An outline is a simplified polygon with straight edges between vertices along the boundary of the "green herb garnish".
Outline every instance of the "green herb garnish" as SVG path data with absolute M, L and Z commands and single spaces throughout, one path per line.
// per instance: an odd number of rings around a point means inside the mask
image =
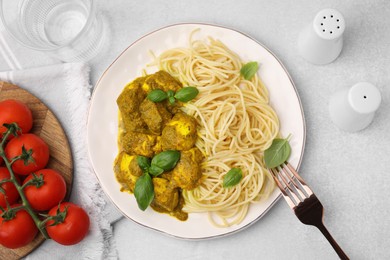
M 175 93 L 174 91 L 170 90 L 166 92 L 160 89 L 156 89 L 151 91 L 147 96 L 147 98 L 151 101 L 156 103 L 161 102 L 167 99 L 168 99 L 171 104 L 174 104 L 176 100 L 178 100 L 182 102 L 188 102 L 193 99 L 197 96 L 199 92 L 197 88 L 195 87 L 186 87 L 179 90 Z
M 176 92 L 176 93 L 174 96 L 176 99 L 182 102 L 188 102 L 193 99 L 198 95 L 199 91 L 196 87 L 185 87 Z
M 148 173 L 144 173 L 141 177 L 138 178 L 135 184 L 134 194 L 139 208 L 143 211 L 149 206 L 152 201 L 154 197 L 154 189 L 152 179 Z
M 145 172 L 147 172 L 150 167 L 150 159 L 146 157 L 142 156 L 137 156 L 137 162 L 140 168 Z
M 175 92 L 172 90 L 168 90 L 167 92 L 168 100 L 170 104 L 174 104 L 175 102 L 175 96 L 174 98 Z
M 250 62 L 246 64 L 241 68 L 240 73 L 244 78 L 244 79 L 249 80 L 255 75 L 259 67 L 257 62 Z
M 167 93 L 160 89 L 156 89 L 152 91 L 147 95 L 147 98 L 151 101 L 155 103 L 164 101 L 164 100 L 168 98 L 168 97 Z
M 151 165 L 151 167 L 149 169 L 149 173 L 154 176 L 156 177 L 157 176 L 163 173 L 164 171 L 163 169 L 155 165 Z
M 279 166 L 285 162 L 289 157 L 291 152 L 291 148 L 288 141 L 289 141 L 290 135 L 285 139 L 280 139 L 278 138 L 274 139 L 271 145 L 268 149 L 264 151 L 264 158 L 265 164 L 267 168 L 274 168 Z
M 242 170 L 239 168 L 233 168 L 227 172 L 223 179 L 223 187 L 227 188 L 230 187 L 234 186 L 238 184 L 242 178 Z
M 137 162 L 139 166 L 143 171 L 143 175 L 137 179 L 135 184 L 134 195 L 136 199 L 139 208 L 144 211 L 148 207 L 152 201 L 154 197 L 154 189 L 151 175 L 155 177 L 160 175 L 165 171 L 169 171 L 173 169 L 176 165 L 179 160 L 181 155 L 179 151 L 173 150 L 168 150 L 160 153 L 153 157 L 151 161 L 148 157 L 141 156 L 137 156 Z
M 180 152 L 175 150 L 168 150 L 160 153 L 153 157 L 151 164 L 152 166 L 156 166 L 159 168 L 163 169 L 164 171 L 168 171 L 174 168 L 179 160 L 180 158 Z

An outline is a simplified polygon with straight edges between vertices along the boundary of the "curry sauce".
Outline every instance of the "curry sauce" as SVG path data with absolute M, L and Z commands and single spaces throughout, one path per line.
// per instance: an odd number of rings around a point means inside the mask
M 175 168 L 152 179 L 154 191 L 154 198 L 150 206 L 156 211 L 169 214 L 183 221 L 188 218 L 188 214 L 182 210 L 185 202 L 181 194 L 183 189 L 190 190 L 198 186 L 202 175 L 200 166 L 204 156 L 195 146 L 197 135 L 197 123 L 195 119 L 181 111 L 181 102 L 171 104 L 167 101 L 155 103 L 146 98 L 149 92 L 156 89 L 177 91 L 183 88 L 182 84 L 165 71 L 159 71 L 154 74 L 138 78 L 126 85 L 116 102 L 119 108 L 118 154 L 114 163 L 114 170 L 116 178 L 121 186 L 121 191 L 134 193 L 135 184 L 137 180 L 143 173 L 137 162 L 137 156 L 144 156 L 150 158 L 163 151 L 170 150 L 180 151 L 181 157 Z

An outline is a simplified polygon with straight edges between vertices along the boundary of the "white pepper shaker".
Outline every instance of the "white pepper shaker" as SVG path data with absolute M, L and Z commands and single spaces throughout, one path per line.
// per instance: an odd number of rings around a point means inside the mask
M 372 122 L 376 110 L 378 109 L 381 102 L 381 95 L 378 89 L 373 84 L 366 82 L 360 82 L 349 88 L 338 91 L 330 98 L 329 108 L 330 116 L 333 122 L 340 128 L 349 132 L 355 132 L 365 128 Z
M 343 46 L 343 35 L 345 28 L 345 21 L 343 16 L 339 11 L 332 9 L 323 9 L 315 15 L 314 21 L 303 29 L 298 38 L 298 49 L 301 56 L 308 61 L 314 64 L 319 65 L 327 64 L 335 60 L 339 55 Z

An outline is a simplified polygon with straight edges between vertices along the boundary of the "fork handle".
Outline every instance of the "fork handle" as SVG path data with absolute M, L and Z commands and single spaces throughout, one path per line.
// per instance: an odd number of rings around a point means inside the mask
M 323 233 L 321 234 L 323 234 L 334 249 L 340 258 L 340 259 L 345 260 L 349 260 L 349 258 L 344 252 L 338 244 L 334 239 L 326 228 L 323 223 L 321 223 L 315 226 Z

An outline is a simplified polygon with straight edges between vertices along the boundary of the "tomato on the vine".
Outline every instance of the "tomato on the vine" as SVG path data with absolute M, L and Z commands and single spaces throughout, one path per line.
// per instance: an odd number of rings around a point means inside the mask
M 19 194 L 14 184 L 10 182 L 6 182 L 0 185 L 0 187 L 5 191 L 5 194 L 4 194 L 0 192 L 0 206 L 4 208 L 7 206 L 6 200 L 8 201 L 9 205 L 11 205 L 15 203 L 18 199 L 19 198 Z M 10 179 L 10 174 L 7 168 L 5 167 L 0 167 L 0 181 L 7 179 Z
M 26 197 L 33 209 L 40 211 L 44 211 L 49 210 L 60 203 L 65 197 L 66 193 L 66 183 L 64 179 L 61 174 L 56 171 L 52 169 L 43 169 L 29 175 L 24 181 L 23 186 L 28 182 L 32 181 L 32 184 L 27 186 L 24 190 Z
M 26 210 L 22 209 L 17 211 L 13 218 L 7 219 L 4 215 L 0 215 L 0 244 L 8 248 L 12 249 L 21 247 L 26 245 L 30 243 L 35 237 L 38 232 L 38 229 L 35 224 L 32 218 Z M 16 204 L 11 207 L 21 206 Z
M 35 160 L 26 166 L 23 160 L 17 160 L 12 166 L 13 171 L 18 174 L 25 175 L 36 171 L 44 168 L 48 162 L 49 158 L 49 148 L 47 144 L 41 138 L 34 134 L 23 134 L 9 141 L 9 142 L 6 146 L 5 151 L 6 157 L 10 160 L 13 158 L 22 154 L 22 145 L 27 151 L 31 149 L 33 150 L 32 157 Z
M 52 208 L 49 212 L 48 216 L 56 216 L 59 210 L 60 217 L 62 213 L 62 217 L 58 218 L 56 225 L 54 220 L 51 220 L 46 223 L 46 229 L 50 237 L 55 241 L 60 244 L 65 245 L 72 245 L 76 244 L 82 240 L 87 234 L 89 229 L 90 221 L 88 216 L 84 209 L 75 204 L 69 202 L 65 202 L 57 206 Z
M 17 123 L 20 128 L 22 133 L 26 133 L 30 131 L 32 127 L 33 123 L 33 119 L 31 110 L 23 103 L 19 101 L 11 99 L 0 101 L 0 136 L 2 136 L 8 129 L 2 125 L 5 123 L 9 124 L 12 123 Z

